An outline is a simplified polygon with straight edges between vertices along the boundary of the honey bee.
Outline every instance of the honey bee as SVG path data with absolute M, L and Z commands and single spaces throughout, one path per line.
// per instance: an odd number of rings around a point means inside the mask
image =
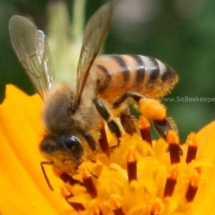
M 77 80 L 76 84 L 60 83 L 54 86 L 54 73 L 52 65 L 46 35 L 40 30 L 38 30 L 34 24 L 26 18 L 16 15 L 11 18 L 9 24 L 9 31 L 13 47 L 19 60 L 45 103 L 44 109 L 43 120 L 46 126 L 46 134 L 40 145 L 41 151 L 52 164 L 71 176 L 84 159 L 93 159 L 95 153 L 101 151 L 101 147 L 98 143 L 101 136 L 101 128 L 105 122 L 110 131 L 118 138 L 121 138 L 122 132 L 114 117 L 115 117 L 114 111 L 119 113 L 126 108 L 125 102 L 129 97 L 138 102 L 142 97 L 157 98 L 162 97 L 168 93 L 178 81 L 178 77 L 171 67 L 154 58 L 138 55 L 106 55 L 98 57 L 97 56 L 103 41 L 109 28 L 112 12 L 112 7 L 110 3 L 106 3 L 91 17 L 86 26 L 77 71 Z M 165 128 L 172 125 L 167 120 L 163 123 Z M 163 134 L 162 129 L 160 129 L 161 136 Z

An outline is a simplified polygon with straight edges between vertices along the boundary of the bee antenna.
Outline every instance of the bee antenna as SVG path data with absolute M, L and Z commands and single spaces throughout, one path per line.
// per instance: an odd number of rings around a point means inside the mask
M 50 190 L 54 191 L 54 190 L 48 178 L 45 170 L 44 165 L 53 165 L 54 163 L 53 162 L 43 161 L 41 163 L 40 161 L 41 168 L 45 179 L 50 189 Z

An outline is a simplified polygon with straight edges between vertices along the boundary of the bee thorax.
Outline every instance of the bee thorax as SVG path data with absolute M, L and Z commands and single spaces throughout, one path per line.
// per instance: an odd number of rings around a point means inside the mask
M 88 130 L 93 127 L 98 127 L 98 113 L 93 105 L 91 96 L 88 95 L 88 93 L 84 93 L 81 103 L 74 112 L 71 110 L 75 95 L 69 86 L 64 84 L 56 86 L 50 93 L 47 97 L 45 106 L 44 111 L 43 118 L 48 134 L 56 136 L 58 135 L 67 134 L 72 133 L 70 134 L 78 133 L 85 130 Z
M 45 104 L 43 118 L 48 133 L 57 135 L 60 134 L 67 133 L 73 127 L 73 123 L 71 119 L 69 114 L 69 110 L 71 102 L 72 101 L 74 96 L 71 89 L 68 85 L 64 84 L 63 84 L 56 86 L 49 94 L 46 99 Z

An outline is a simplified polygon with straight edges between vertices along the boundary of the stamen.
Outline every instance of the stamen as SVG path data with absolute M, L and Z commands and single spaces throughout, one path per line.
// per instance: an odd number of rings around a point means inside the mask
M 188 187 L 186 194 L 186 198 L 188 202 L 194 201 L 193 200 L 194 198 L 198 189 L 198 186 L 200 178 L 199 174 L 196 170 L 192 175 Z
M 151 210 L 150 215 L 157 215 L 162 213 L 164 208 L 163 204 L 162 203 L 158 198 L 152 205 L 152 206 Z
M 171 130 L 169 132 L 168 130 L 167 137 L 167 141 L 169 144 L 169 148 L 171 164 L 179 163 L 180 161 L 180 155 L 182 155 L 182 149 L 180 147 L 179 142 L 179 138 L 175 131 Z
M 103 125 L 100 131 L 101 135 L 101 136 L 99 140 L 99 142 L 102 152 L 104 152 L 109 158 L 110 154 L 110 145 L 109 147 L 107 136 L 105 131 L 105 127 Z
M 158 120 L 163 120 L 166 116 L 166 107 L 161 103 L 158 100 L 145 98 L 143 99 L 141 99 L 139 103 L 139 112 L 144 116 L 149 119 Z
M 115 215 L 124 215 L 124 213 L 122 209 L 121 202 L 122 200 L 120 196 L 118 195 L 112 195 L 110 200 L 111 206 L 112 204 L 113 211 Z
M 140 132 L 142 139 L 149 143 L 152 147 L 152 142 L 150 128 L 150 123 L 144 116 L 140 116 L 139 120 L 139 124 Z
M 100 201 L 98 199 L 94 199 L 90 202 L 89 206 L 90 210 L 92 213 L 90 214 L 95 215 L 103 215 L 101 208 L 102 208 L 101 205 Z
M 188 143 L 189 144 L 187 153 L 186 162 L 187 163 L 189 163 L 196 158 L 196 155 L 198 147 L 196 138 L 196 134 L 193 132 L 191 132 L 187 138 L 186 143 Z
M 137 159 L 138 161 L 136 149 L 133 148 L 135 147 L 131 147 L 128 149 L 127 158 L 127 170 L 129 182 L 131 182 L 133 180 L 137 180 Z
M 92 198 L 98 197 L 97 196 L 97 191 L 93 181 L 92 176 L 90 169 L 87 165 L 83 163 L 79 168 L 80 171 L 82 176 L 83 182 L 83 184 Z
M 164 191 L 164 197 L 171 196 L 172 196 L 172 195 L 174 191 L 174 190 L 177 180 L 176 181 L 178 173 L 177 166 L 175 165 L 173 165 L 171 170 L 170 172 L 170 176 L 167 178 Z

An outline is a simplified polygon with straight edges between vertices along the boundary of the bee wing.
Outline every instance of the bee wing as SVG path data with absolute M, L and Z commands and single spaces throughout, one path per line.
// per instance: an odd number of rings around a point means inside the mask
M 75 100 L 75 106 L 79 105 L 84 87 L 92 64 L 93 64 L 94 60 L 97 55 L 108 30 L 111 18 L 112 12 L 112 7 L 110 3 L 107 3 L 104 5 L 91 17 L 86 26 L 84 34 L 83 43 L 79 59 L 77 73 L 77 92 Z
M 37 29 L 33 23 L 27 19 L 23 17 L 15 15 L 10 19 L 9 26 L 9 31 L 12 44 L 13 47 L 19 60 L 42 98 L 44 98 L 45 94 L 48 90 L 52 88 L 52 86 L 54 79 L 54 74 L 49 51 L 48 43 L 45 35 L 43 31 Z

